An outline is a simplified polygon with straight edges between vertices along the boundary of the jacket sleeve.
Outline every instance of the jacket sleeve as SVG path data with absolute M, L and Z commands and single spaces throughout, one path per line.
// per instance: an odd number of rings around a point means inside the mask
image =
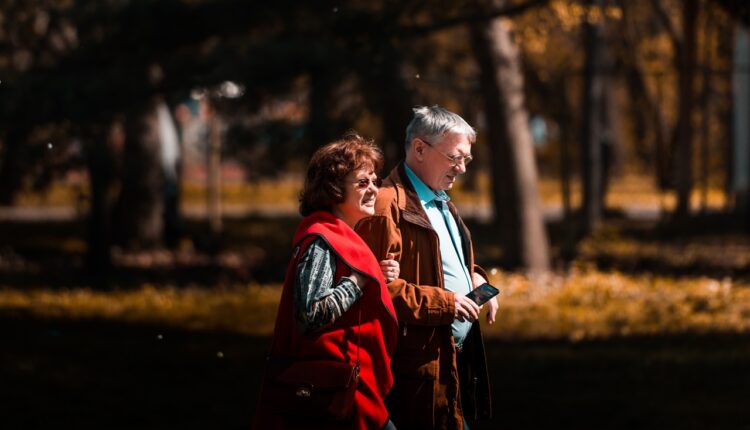
M 309 334 L 323 329 L 331 325 L 341 317 L 363 294 L 362 290 L 349 278 L 343 277 L 336 282 L 334 278 L 336 271 L 336 259 L 334 254 L 322 239 L 315 239 L 308 246 L 301 257 L 297 267 L 294 290 L 294 308 L 297 327 L 304 334 Z
M 453 322 L 455 315 L 455 299 L 453 293 L 431 285 L 417 285 L 400 278 L 387 284 L 399 321 L 411 324 L 435 326 L 449 324 Z M 393 253 L 397 261 L 401 262 L 402 238 L 399 229 L 392 219 L 386 216 L 377 215 L 363 218 L 356 226 L 356 231 L 370 247 L 378 261 L 383 260 L 387 253 Z

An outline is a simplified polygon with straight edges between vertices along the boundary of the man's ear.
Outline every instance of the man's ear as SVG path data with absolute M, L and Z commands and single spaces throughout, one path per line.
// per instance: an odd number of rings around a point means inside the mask
M 425 148 L 425 146 L 424 142 L 417 138 L 414 138 L 411 143 L 412 148 L 415 152 L 418 159 L 421 160 L 423 156 Z

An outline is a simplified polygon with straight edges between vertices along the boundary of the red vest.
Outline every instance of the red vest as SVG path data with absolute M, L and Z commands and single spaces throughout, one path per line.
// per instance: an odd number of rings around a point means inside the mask
M 356 394 L 353 418 L 340 426 L 329 423 L 299 423 L 283 422 L 277 417 L 256 417 L 256 428 L 280 428 L 319 428 L 381 429 L 389 416 L 383 400 L 394 383 L 390 368 L 390 359 L 396 343 L 398 327 L 394 309 L 378 262 L 366 244 L 347 224 L 331 213 L 319 211 L 304 218 L 294 236 L 294 253 L 287 272 L 277 316 L 271 355 L 275 357 L 325 358 L 354 363 L 358 354 L 360 366 L 360 380 Z M 293 293 L 298 263 L 307 246 L 314 238 L 323 238 L 337 257 L 334 284 L 342 277 L 351 274 L 353 269 L 371 278 L 363 290 L 363 296 L 333 324 L 319 332 L 303 335 L 296 327 L 293 306 Z M 264 415 L 263 398 L 262 392 L 259 415 Z M 357 339 L 359 335 L 359 351 L 357 355 Z

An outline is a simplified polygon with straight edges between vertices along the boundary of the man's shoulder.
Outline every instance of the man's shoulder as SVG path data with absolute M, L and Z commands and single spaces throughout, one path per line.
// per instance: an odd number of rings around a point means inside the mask
M 375 203 L 375 216 L 392 216 L 393 212 L 398 210 L 398 203 L 399 195 L 397 186 L 391 183 L 380 188 Z

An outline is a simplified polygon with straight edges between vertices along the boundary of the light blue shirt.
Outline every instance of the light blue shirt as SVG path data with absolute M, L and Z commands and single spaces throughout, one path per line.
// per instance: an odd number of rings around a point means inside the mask
M 472 284 L 463 253 L 462 241 L 456 221 L 448 210 L 447 203 L 450 199 L 444 190 L 433 191 L 404 163 L 406 173 L 416 192 L 433 228 L 438 236 L 444 279 L 444 286 L 446 290 L 459 294 L 467 295 L 472 289 Z M 453 320 L 452 329 L 455 346 L 460 347 L 465 339 L 472 325 L 470 321 Z

